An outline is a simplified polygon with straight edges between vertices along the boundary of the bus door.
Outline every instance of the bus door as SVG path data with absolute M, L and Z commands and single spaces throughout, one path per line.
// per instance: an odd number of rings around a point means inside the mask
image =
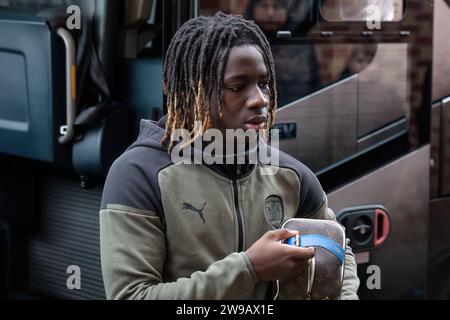
M 450 29 L 450 1 L 436 0 L 434 4 L 434 26 L 432 88 L 432 103 L 430 133 L 431 155 L 430 168 L 430 199 L 429 238 L 428 285 L 428 298 L 437 299 L 450 299 L 450 233 L 448 232 L 450 224 L 450 216 L 449 212 L 450 204 L 450 62 L 448 58 L 450 54 L 450 44 L 448 40 L 448 33 Z
M 364 6 L 365 1 L 276 1 L 272 0 L 250 1 L 223 1 L 219 4 L 200 0 L 200 14 L 210 15 L 219 10 L 229 13 L 241 14 L 257 23 L 267 35 L 271 44 L 276 66 L 278 98 L 276 126 L 280 131 L 280 149 L 296 157 L 315 172 L 328 195 L 329 204 L 345 227 L 356 256 L 361 284 L 358 296 L 363 299 L 421 298 L 425 296 L 429 200 L 429 169 L 430 155 L 428 122 L 430 113 L 430 79 L 433 11 L 430 1 L 375 1 L 376 6 Z

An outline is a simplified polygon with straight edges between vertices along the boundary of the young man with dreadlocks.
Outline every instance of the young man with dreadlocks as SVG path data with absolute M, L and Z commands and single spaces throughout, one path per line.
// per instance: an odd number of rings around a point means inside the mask
M 260 163 L 228 164 L 197 164 L 173 163 L 171 155 L 177 145 L 174 132 L 182 128 L 189 131 L 188 145 L 211 128 L 224 132 L 228 129 L 269 129 L 273 125 L 276 106 L 274 63 L 268 41 L 257 25 L 240 17 L 219 13 L 212 17 L 198 17 L 187 22 L 176 33 L 167 52 L 164 69 L 164 91 L 167 96 L 168 115 L 158 123 L 142 120 L 139 138 L 112 166 L 105 185 L 100 213 L 102 269 L 107 299 L 261 299 L 273 297 L 272 281 L 294 278 L 314 255 L 314 249 L 292 247 L 279 242 L 296 234 L 288 230 L 278 230 L 283 221 L 295 217 L 318 219 L 335 219 L 334 213 L 328 208 L 325 194 L 313 173 L 298 161 L 279 151 L 279 167 Z M 345 270 L 341 299 L 357 299 L 356 293 L 359 285 L 354 257 L 349 247 L 345 256 Z M 266 210 L 275 204 L 276 210 Z

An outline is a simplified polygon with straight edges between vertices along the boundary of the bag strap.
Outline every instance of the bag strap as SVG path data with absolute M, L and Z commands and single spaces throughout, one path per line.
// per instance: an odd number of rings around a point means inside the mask
M 321 235 L 313 234 L 306 234 L 308 235 L 303 235 L 295 237 L 288 239 L 288 244 L 293 245 L 300 247 L 320 247 L 325 249 L 335 255 L 339 261 L 341 265 L 344 263 L 345 253 L 345 249 L 333 240 L 327 237 Z

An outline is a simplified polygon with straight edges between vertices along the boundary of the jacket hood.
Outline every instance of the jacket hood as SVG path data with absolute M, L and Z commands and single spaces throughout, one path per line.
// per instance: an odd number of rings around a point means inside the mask
M 140 125 L 140 132 L 138 137 L 136 140 L 127 150 L 139 147 L 144 147 L 149 148 L 163 152 L 168 155 L 168 148 L 166 145 L 162 145 L 161 142 L 164 136 L 167 116 L 163 116 L 158 122 L 151 120 L 141 120 Z M 230 179 L 235 178 L 240 178 L 246 176 L 254 170 L 255 164 L 246 162 L 242 165 L 238 164 L 229 164 L 224 160 L 224 164 L 216 164 L 206 165 L 212 170 L 221 175 Z M 231 157 L 236 158 L 237 154 L 232 154 L 225 157 Z M 251 153 L 258 153 L 257 148 L 255 148 Z M 272 148 L 269 148 L 269 153 L 273 152 Z M 248 156 L 249 150 L 244 153 Z
M 141 120 L 140 125 L 140 130 L 139 135 L 135 142 L 127 149 L 129 150 L 138 147 L 146 147 L 163 151 L 167 152 L 167 146 L 161 144 L 161 140 L 162 140 L 164 136 L 165 130 L 166 117 L 162 117 L 158 122 L 151 120 Z

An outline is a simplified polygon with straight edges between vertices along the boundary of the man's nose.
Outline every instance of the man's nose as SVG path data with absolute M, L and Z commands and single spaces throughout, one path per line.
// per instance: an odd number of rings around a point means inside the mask
M 267 107 L 269 102 L 267 97 L 262 91 L 258 84 L 252 91 L 248 101 L 248 107 L 251 108 L 263 108 Z

